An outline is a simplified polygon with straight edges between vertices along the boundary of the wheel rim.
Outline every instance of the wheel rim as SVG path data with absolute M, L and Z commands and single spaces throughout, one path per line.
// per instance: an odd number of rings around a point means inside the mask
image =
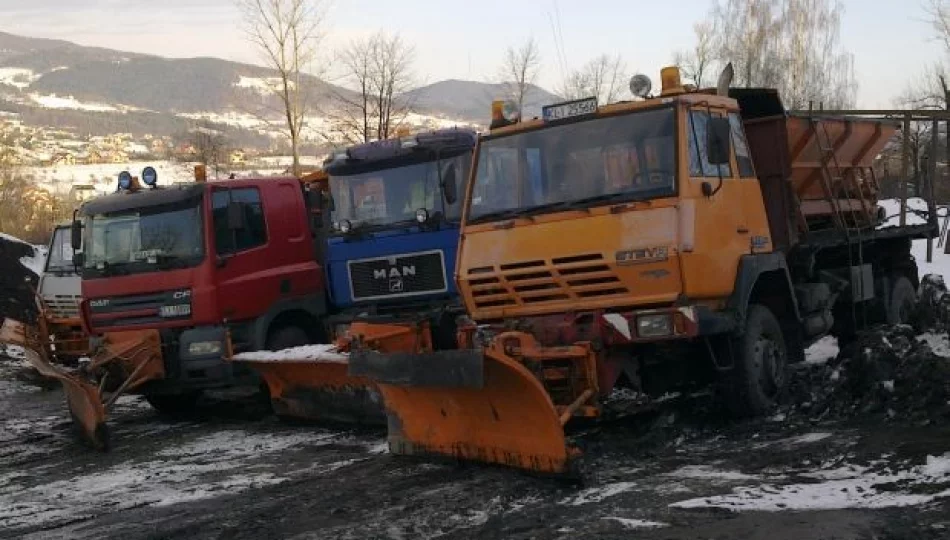
M 776 342 L 764 335 L 757 340 L 755 348 L 756 360 L 759 370 L 759 379 L 760 385 L 766 396 L 770 398 L 775 398 L 784 385 L 785 371 L 785 366 L 784 357 Z

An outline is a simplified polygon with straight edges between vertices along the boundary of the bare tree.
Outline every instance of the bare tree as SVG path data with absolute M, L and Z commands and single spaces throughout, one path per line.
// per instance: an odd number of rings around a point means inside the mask
M 711 21 L 700 21 L 693 26 L 696 41 L 691 49 L 674 53 L 674 64 L 679 66 L 684 77 L 698 87 L 702 87 L 707 72 L 713 68 L 715 51 L 713 45 L 713 27 Z
M 309 98 L 312 89 L 308 88 L 309 79 L 306 74 L 316 56 L 318 47 L 323 37 L 322 31 L 325 17 L 324 0 L 236 0 L 244 12 L 250 39 L 262 53 L 269 67 L 276 70 L 279 81 L 274 90 L 283 106 L 283 115 L 293 158 L 292 172 L 296 175 L 300 175 L 300 141 L 310 103 Z
M 536 41 L 532 36 L 518 48 L 512 47 L 507 48 L 503 62 L 498 71 L 496 77 L 503 86 L 507 98 L 512 100 L 516 103 L 519 114 L 523 114 L 526 97 L 532 86 L 536 84 L 539 75 L 541 63 L 540 51 Z
M 822 104 L 827 108 L 846 108 L 855 102 L 857 85 L 853 64 L 853 56 L 840 47 L 839 31 L 843 8 L 838 0 L 722 0 L 716 2 L 710 15 L 713 32 L 712 42 L 716 59 L 721 63 L 732 62 L 735 68 L 736 84 L 747 87 L 760 86 L 778 88 L 787 107 L 794 109 L 807 107 L 809 103 Z
M 602 55 L 593 59 L 577 70 L 571 72 L 558 91 L 561 96 L 567 99 L 578 99 L 592 96 L 596 96 L 599 104 L 605 104 L 617 101 L 627 87 L 628 78 L 626 65 L 619 55 L 612 56 Z
M 198 162 L 211 169 L 216 178 L 219 174 L 223 164 L 227 163 L 229 156 L 228 140 L 222 132 L 200 125 L 188 133 L 186 140 L 192 151 L 190 155 L 181 156 L 181 158 L 190 162 Z
M 381 30 L 370 37 L 353 41 L 338 54 L 342 80 L 350 88 L 335 92 L 336 105 L 334 115 L 340 136 L 348 142 L 368 142 L 375 139 L 384 139 L 394 136 L 409 114 L 412 104 L 409 92 L 414 86 L 415 80 L 412 68 L 415 57 L 415 49 L 397 34 L 389 34 Z
M 943 43 L 945 52 L 950 52 L 950 4 L 945 0 L 930 0 L 924 9 L 928 17 L 928 21 L 932 27 L 936 37 Z

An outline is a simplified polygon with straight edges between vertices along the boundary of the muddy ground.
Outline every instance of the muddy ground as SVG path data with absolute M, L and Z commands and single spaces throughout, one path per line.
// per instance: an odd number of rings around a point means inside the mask
M 683 396 L 665 402 L 659 411 L 580 427 L 572 436 L 585 452 L 583 484 L 575 485 L 491 467 L 425 462 L 388 455 L 382 431 L 359 431 L 283 424 L 261 407 L 219 396 L 204 403 L 201 417 L 184 423 L 162 419 L 137 397 L 123 398 L 112 420 L 114 449 L 108 455 L 91 452 L 74 440 L 59 389 L 37 388 L 16 358 L 0 360 L 0 538 L 112 538 L 135 539 L 190 538 L 254 539 L 271 538 L 494 538 L 797 539 L 950 539 L 950 423 L 937 413 L 907 414 L 917 403 L 907 403 L 900 372 L 869 386 L 888 395 L 876 401 L 864 396 L 844 401 L 838 393 L 855 391 L 848 374 L 857 367 L 848 358 L 830 359 L 835 348 L 826 343 L 813 347 L 807 364 L 797 367 L 795 381 L 812 381 L 819 391 L 801 395 L 771 418 L 741 423 L 723 421 L 709 395 Z M 895 362 L 932 349 L 950 357 L 946 335 L 931 335 L 901 344 L 899 336 L 883 335 Z

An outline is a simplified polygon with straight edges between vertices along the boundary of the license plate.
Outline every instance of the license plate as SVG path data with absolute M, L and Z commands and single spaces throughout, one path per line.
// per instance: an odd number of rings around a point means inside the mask
M 564 103 L 547 106 L 542 109 L 542 117 L 545 122 L 555 121 L 580 116 L 582 116 L 596 113 L 597 105 L 597 101 L 596 97 L 593 97 Z

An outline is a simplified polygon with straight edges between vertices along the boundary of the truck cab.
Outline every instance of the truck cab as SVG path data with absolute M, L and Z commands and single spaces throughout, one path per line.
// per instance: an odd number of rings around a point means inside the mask
M 48 255 L 38 284 L 37 291 L 41 305 L 41 312 L 46 319 L 46 330 L 49 334 L 50 355 L 59 363 L 71 365 L 76 363 L 79 358 L 88 354 L 88 339 L 83 330 L 80 318 L 81 280 L 73 259 L 74 252 L 70 240 L 71 225 L 67 223 L 58 226 L 54 229 L 48 248 Z
M 222 360 L 229 336 L 236 351 L 284 348 L 318 340 L 320 321 L 326 309 L 323 275 L 315 256 L 315 237 L 310 218 L 311 197 L 297 178 L 247 178 L 158 186 L 152 169 L 150 187 L 139 186 L 126 175 L 116 193 L 86 202 L 78 212 L 82 233 L 83 254 L 78 258 L 82 277 L 82 317 L 89 334 L 118 340 L 136 332 L 158 332 L 163 375 L 146 382 L 141 390 L 157 408 L 170 407 L 175 396 L 193 396 L 204 389 L 255 380 L 250 371 Z
M 355 146 L 329 159 L 323 167 L 329 176 L 329 189 L 332 202 L 330 216 L 332 222 L 326 245 L 326 262 L 330 299 L 335 311 L 330 320 L 332 333 L 337 336 L 344 335 L 349 324 L 356 319 L 383 320 L 429 312 L 435 319 L 436 341 L 448 347 L 454 342 L 454 318 L 459 312 L 453 270 L 457 252 L 461 211 L 460 195 L 468 175 L 476 134 L 470 130 L 447 129 Z

